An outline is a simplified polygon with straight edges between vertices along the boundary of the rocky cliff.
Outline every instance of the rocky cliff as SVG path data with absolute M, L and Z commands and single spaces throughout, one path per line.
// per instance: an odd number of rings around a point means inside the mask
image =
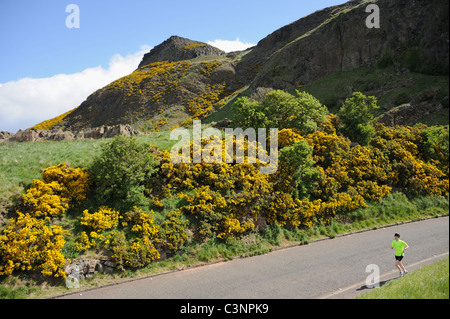
M 223 103 L 223 99 L 248 86 L 252 91 L 259 87 L 282 89 L 291 89 L 306 85 L 337 72 L 383 64 L 415 72 L 430 74 L 448 74 L 449 51 L 448 30 L 448 0 L 362 0 L 349 2 L 320 10 L 273 32 L 248 51 L 226 54 L 220 50 L 204 43 L 174 36 L 154 48 L 144 56 L 136 71 L 95 92 L 75 110 L 68 114 L 52 127 L 78 130 L 104 125 L 133 124 L 143 130 L 157 130 L 164 126 L 176 126 L 210 114 Z M 381 28 L 367 29 L 365 22 L 368 15 L 366 8 L 369 3 L 376 3 L 380 9 Z
M 268 52 L 263 68 L 252 83 L 252 87 L 264 86 L 285 89 L 307 84 L 334 72 L 350 70 L 364 66 L 374 66 L 382 58 L 391 59 L 390 63 L 399 63 L 413 71 L 429 73 L 448 73 L 449 54 L 448 11 L 449 1 L 435 0 L 380 0 L 372 2 L 379 6 L 381 27 L 369 29 L 365 24 L 368 13 L 366 13 L 367 1 L 350 1 L 343 5 L 322 10 L 281 29 L 260 42 L 254 54 L 259 51 Z M 280 43 L 286 43 L 280 49 Z M 275 51 L 269 49 L 275 47 Z

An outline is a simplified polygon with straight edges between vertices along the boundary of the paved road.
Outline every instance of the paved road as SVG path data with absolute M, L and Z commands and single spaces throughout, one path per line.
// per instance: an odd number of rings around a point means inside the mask
M 366 281 L 366 265 L 375 264 L 379 266 L 381 274 L 394 273 L 394 258 L 390 246 L 394 233 L 399 232 L 401 236 L 410 246 L 404 261 L 406 265 L 418 265 L 424 260 L 432 260 L 434 256 L 441 256 L 449 251 L 449 217 L 444 217 L 385 228 L 317 242 L 307 245 L 290 248 L 255 257 L 240 259 L 133 281 L 64 296 L 63 298 L 178 298 L 184 299 L 199 298 L 317 298 L 341 290 L 350 291 L 344 287 L 358 287 L 358 283 Z

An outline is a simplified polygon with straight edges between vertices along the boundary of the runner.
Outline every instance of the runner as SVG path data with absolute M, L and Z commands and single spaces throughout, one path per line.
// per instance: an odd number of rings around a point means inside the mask
M 404 256 L 404 251 L 409 248 L 408 244 L 400 239 L 400 234 L 396 233 L 395 233 L 394 237 L 395 239 L 393 240 L 391 249 L 395 249 L 395 257 L 396 261 L 395 265 L 400 272 L 400 277 L 403 277 L 403 275 L 408 273 L 403 264 L 402 265 L 402 260 Z

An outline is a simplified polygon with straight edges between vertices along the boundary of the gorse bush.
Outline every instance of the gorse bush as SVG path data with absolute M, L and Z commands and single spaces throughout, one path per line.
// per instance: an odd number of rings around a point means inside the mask
M 181 212 L 177 211 L 170 211 L 166 217 L 160 228 L 160 231 L 162 239 L 165 243 L 165 245 L 169 250 L 176 251 L 183 246 L 188 239 L 187 228 L 188 224 L 188 220 L 183 220 L 181 216 Z
M 62 192 L 61 184 L 55 181 L 48 183 L 46 183 L 40 180 L 34 180 L 33 183 L 23 196 L 23 201 L 26 208 L 34 217 L 50 217 L 62 215 L 68 207 L 68 199 L 61 196 Z
M 66 260 L 61 251 L 65 243 L 64 236 L 68 235 L 68 231 L 59 226 L 49 226 L 47 222 L 42 219 L 38 219 L 26 214 L 18 213 L 17 219 L 10 219 L 8 224 L 0 236 L 0 275 L 10 275 L 14 270 L 29 271 L 37 271 L 46 276 L 62 277 L 65 278 L 65 274 L 63 270 Z
M 23 196 L 23 200 L 25 208 L 30 215 L 37 217 L 45 217 L 60 216 L 66 211 L 70 204 L 75 205 L 85 201 L 91 185 L 90 177 L 85 169 L 75 168 L 71 168 L 66 164 L 50 167 L 44 170 L 41 175 L 43 180 L 39 180 L 35 179 L 30 187 Z
M 6 227 L 0 236 L 0 275 L 10 275 L 14 270 L 23 271 L 38 271 L 45 276 L 64 277 L 66 276 L 63 270 L 66 260 L 62 252 L 66 241 L 64 237 L 70 234 L 68 230 L 54 224 L 54 220 L 61 217 L 71 205 L 76 206 L 86 199 L 91 185 L 89 175 L 85 169 L 74 169 L 65 164 L 49 167 L 42 172 L 43 181 L 35 179 L 30 187 L 23 196 L 23 208 L 25 213 L 17 211 L 17 217 L 10 219 Z
M 290 94 L 282 91 L 272 91 L 260 96 L 238 99 L 234 107 L 240 127 L 280 127 L 278 170 L 272 175 L 260 174 L 260 168 L 267 164 L 258 160 L 254 164 L 248 161 L 249 149 L 261 150 L 260 144 L 232 137 L 218 141 L 219 149 L 211 148 L 212 138 L 203 138 L 198 149 L 192 143 L 185 145 L 187 156 L 207 154 L 200 163 L 173 163 L 170 153 L 131 138 L 117 137 L 102 146 L 101 152 L 88 169 L 72 168 L 65 163 L 42 170 L 42 180 L 35 179 L 23 195 L 16 217 L 10 220 L 0 235 L 0 276 L 22 271 L 38 272 L 46 276 L 65 277 L 63 268 L 67 260 L 62 251 L 74 254 L 108 254 L 121 270 L 145 267 L 165 254 L 174 255 L 181 261 L 183 252 L 193 253 L 198 245 L 204 247 L 197 259 L 205 261 L 221 256 L 227 258 L 233 254 L 225 249 L 242 239 L 254 241 L 259 238 L 272 245 L 280 245 L 285 234 L 304 242 L 309 240 L 300 234 L 300 230 L 333 236 L 340 231 L 335 219 L 369 225 L 373 218 L 386 221 L 409 216 L 438 215 L 448 210 L 449 171 L 448 127 L 428 127 L 424 125 L 390 127 L 372 123 L 372 114 L 377 104 L 375 99 L 356 93 L 346 101 L 337 115 L 330 114 L 315 98 L 305 93 Z M 218 87 L 209 87 L 212 96 L 192 99 L 192 115 L 202 116 L 219 97 Z M 167 68 L 183 66 L 161 63 L 144 72 L 163 72 Z M 205 74 L 213 72 L 218 65 L 203 64 Z M 244 154 L 244 163 L 236 162 L 239 151 Z M 236 152 L 228 153 L 224 145 L 231 145 Z M 205 161 L 217 157 L 224 161 Z M 240 246 L 239 251 L 250 251 Z
M 78 168 L 72 168 L 67 164 L 66 163 L 50 167 L 42 171 L 42 178 L 45 183 L 57 182 L 62 186 L 61 195 L 62 197 L 68 199 L 69 203 L 73 204 L 80 203 L 86 200 L 89 191 L 91 186 L 91 179 L 89 174 L 86 169 Z
M 86 226 L 92 230 L 96 232 L 101 232 L 100 233 L 113 228 L 116 227 L 119 221 L 119 212 L 115 210 L 111 209 L 107 207 L 101 207 L 98 212 L 90 213 L 86 209 L 83 213 L 83 216 L 79 219 L 81 220 L 80 224 Z

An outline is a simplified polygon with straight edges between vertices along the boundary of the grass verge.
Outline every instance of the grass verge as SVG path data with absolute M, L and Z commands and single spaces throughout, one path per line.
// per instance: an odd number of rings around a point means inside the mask
M 357 299 L 449 299 L 449 257 L 447 257 L 430 265 L 425 266 L 399 279 L 391 281 L 379 288 L 357 297 Z

